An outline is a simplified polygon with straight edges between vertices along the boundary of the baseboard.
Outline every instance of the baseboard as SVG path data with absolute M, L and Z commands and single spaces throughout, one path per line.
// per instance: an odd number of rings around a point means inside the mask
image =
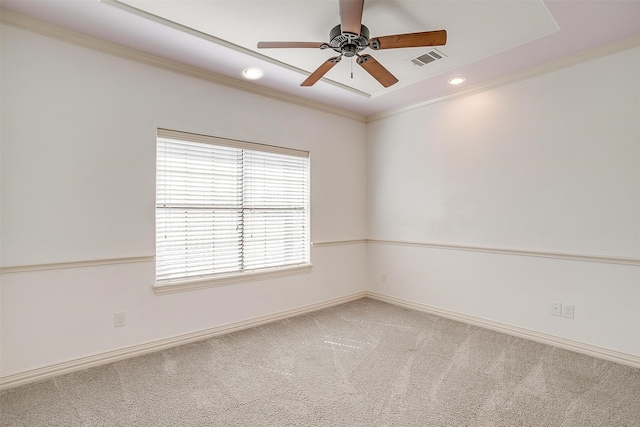
M 366 291 L 366 297 L 407 308 L 458 321 L 469 324 L 535 341 L 595 357 L 619 363 L 640 369 L 640 356 L 624 353 L 569 339 L 486 319 L 449 310 L 374 292 Z
M 407 308 L 516 336 L 584 354 L 634 367 L 640 369 L 640 357 L 560 337 L 440 308 L 370 291 L 363 291 L 267 315 L 155 341 L 110 351 L 0 377 L 0 390 L 11 388 L 61 375 L 150 353 L 265 324 L 345 303 L 366 297 Z
M 47 366 L 0 377 L 0 390 L 7 389 L 61 375 L 138 356 L 157 351 L 190 343 L 221 335 L 265 324 L 360 299 L 367 295 L 363 291 L 279 312 L 242 321 L 219 326 L 181 335 L 132 346 L 97 354 Z

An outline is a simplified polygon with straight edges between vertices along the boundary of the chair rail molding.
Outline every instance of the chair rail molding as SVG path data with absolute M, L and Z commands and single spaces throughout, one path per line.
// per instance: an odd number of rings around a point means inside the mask
M 0 274 L 20 273 L 47 270 L 66 269 L 72 268 L 91 267 L 107 265 L 133 263 L 152 262 L 156 259 L 154 255 L 147 255 L 145 256 L 139 256 L 116 258 L 109 258 L 89 260 L 49 263 L 31 264 L 11 266 L 6 266 L 0 267 Z
M 507 255 L 559 259 L 577 261 L 640 266 L 640 258 L 634 258 L 603 255 L 580 254 L 572 253 L 545 251 L 479 246 L 466 245 L 442 243 L 379 239 L 368 239 L 367 243 L 382 245 L 392 245 L 407 246 L 436 249 L 491 253 Z

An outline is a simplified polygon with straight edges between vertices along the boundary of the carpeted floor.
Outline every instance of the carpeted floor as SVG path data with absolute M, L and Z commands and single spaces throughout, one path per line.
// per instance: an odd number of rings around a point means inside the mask
M 599 426 L 640 426 L 640 370 L 368 299 L 361 300 L 255 328 L 4 391 L 0 396 L 1 426 L 325 426 Z

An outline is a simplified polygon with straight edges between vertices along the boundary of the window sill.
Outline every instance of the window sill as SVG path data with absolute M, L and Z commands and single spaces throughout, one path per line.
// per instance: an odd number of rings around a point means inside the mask
M 156 295 L 166 294 L 228 285 L 245 282 L 263 280 L 294 275 L 310 273 L 313 267 L 312 263 L 288 267 L 284 267 L 252 272 L 236 273 L 201 279 L 179 281 L 161 284 L 156 284 L 152 287 Z

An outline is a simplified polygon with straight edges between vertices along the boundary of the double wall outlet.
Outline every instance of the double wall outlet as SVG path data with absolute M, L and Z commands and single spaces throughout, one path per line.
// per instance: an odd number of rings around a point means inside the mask
M 574 317 L 574 305 L 569 304 L 565 304 L 557 302 L 551 302 L 551 314 L 555 316 L 560 316 L 573 319 Z

